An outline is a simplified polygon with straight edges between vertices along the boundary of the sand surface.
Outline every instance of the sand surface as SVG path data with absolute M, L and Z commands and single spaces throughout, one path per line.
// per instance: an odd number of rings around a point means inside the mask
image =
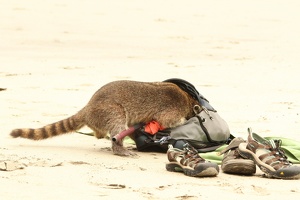
M 298 199 L 300 195 L 300 187 L 299 180 L 278 180 L 263 178 L 260 170 L 251 177 L 230 175 L 220 172 L 216 178 L 192 178 L 179 173 L 173 173 L 165 171 L 166 155 L 161 153 L 145 153 L 137 152 L 138 158 L 126 158 L 112 155 L 110 141 L 78 134 L 70 134 L 38 142 L 22 139 L 13 139 L 8 135 L 12 129 L 27 127 L 36 128 L 70 116 L 83 107 L 98 88 L 111 81 L 123 79 L 146 81 L 160 81 L 174 77 L 183 78 L 194 84 L 199 91 L 206 97 L 228 123 L 233 134 L 246 138 L 246 129 L 250 127 L 262 136 L 278 136 L 291 138 L 300 141 L 299 131 L 300 119 L 300 89 L 299 85 L 300 63 L 300 25 L 299 1 L 262 0 L 240 1 L 236 0 L 220 1 L 181 0 L 147 1 L 136 0 L 120 1 L 79 0 L 69 1 L 64 0 L 26 1 L 9 0 L 0 2 L 0 89 L 0 154 L 0 170 L 0 186 L 0 199 L 6 199 L 185 199 L 281 199 L 285 198 Z M 134 146 L 128 145 L 134 151 Z

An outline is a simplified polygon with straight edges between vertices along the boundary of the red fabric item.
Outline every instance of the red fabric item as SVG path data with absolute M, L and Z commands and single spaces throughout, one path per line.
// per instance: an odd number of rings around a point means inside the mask
M 156 121 L 152 121 L 148 123 L 145 125 L 145 132 L 146 132 L 153 135 L 157 133 L 159 130 L 163 130 L 165 128 L 163 127 Z

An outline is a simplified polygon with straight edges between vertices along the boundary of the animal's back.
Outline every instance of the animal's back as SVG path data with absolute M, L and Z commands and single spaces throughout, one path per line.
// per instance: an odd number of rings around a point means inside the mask
M 124 111 L 128 120 L 128 125 L 133 125 L 139 122 L 145 122 L 153 120 L 159 120 L 155 118 L 158 116 L 165 115 L 165 118 L 177 116 L 179 112 L 180 115 L 188 118 L 193 115 L 192 107 L 196 104 L 196 101 L 190 97 L 187 93 L 178 88 L 175 84 L 164 82 L 141 82 L 124 80 L 122 81 L 117 81 L 109 83 L 98 90 L 93 96 L 87 106 L 90 111 L 101 108 L 104 104 L 108 106 L 112 104 L 116 104 L 123 108 Z M 163 112 L 167 110 L 167 113 Z

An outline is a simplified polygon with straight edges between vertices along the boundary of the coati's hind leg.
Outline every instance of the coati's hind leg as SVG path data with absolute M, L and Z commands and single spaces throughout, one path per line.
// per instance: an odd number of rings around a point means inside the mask
M 97 109 L 96 113 L 94 108 L 94 112 L 89 112 L 89 119 L 93 119 L 88 122 L 87 121 L 87 126 L 89 126 L 94 131 L 97 138 L 101 138 L 105 137 L 108 132 L 110 135 L 110 139 L 111 139 L 116 135 L 122 131 L 128 128 L 127 125 L 126 116 L 123 108 L 118 105 L 109 105 L 107 106 L 104 104 L 101 105 L 106 109 Z M 114 154 L 121 156 L 131 156 L 136 155 L 136 154 L 130 151 L 123 146 L 123 140 L 124 139 L 116 141 L 112 141 L 112 150 Z
M 123 141 L 123 137 L 121 140 L 117 140 L 113 141 L 112 139 L 112 149 L 114 154 L 121 156 L 136 156 L 136 153 L 129 151 L 125 146 L 124 148 Z M 111 131 L 110 138 L 111 136 L 111 139 L 116 135 L 121 132 L 125 130 L 128 127 L 116 125 Z

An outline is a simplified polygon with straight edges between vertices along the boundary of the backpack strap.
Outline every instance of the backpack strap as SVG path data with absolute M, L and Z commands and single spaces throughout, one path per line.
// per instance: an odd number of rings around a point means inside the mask
M 202 95 L 198 92 L 196 88 L 192 84 L 185 80 L 177 78 L 173 78 L 162 81 L 164 82 L 169 82 L 175 84 L 181 89 L 189 94 L 193 98 L 198 101 L 201 106 L 203 106 L 209 110 L 212 111 L 216 112 L 216 110 L 210 105 L 208 100 Z

